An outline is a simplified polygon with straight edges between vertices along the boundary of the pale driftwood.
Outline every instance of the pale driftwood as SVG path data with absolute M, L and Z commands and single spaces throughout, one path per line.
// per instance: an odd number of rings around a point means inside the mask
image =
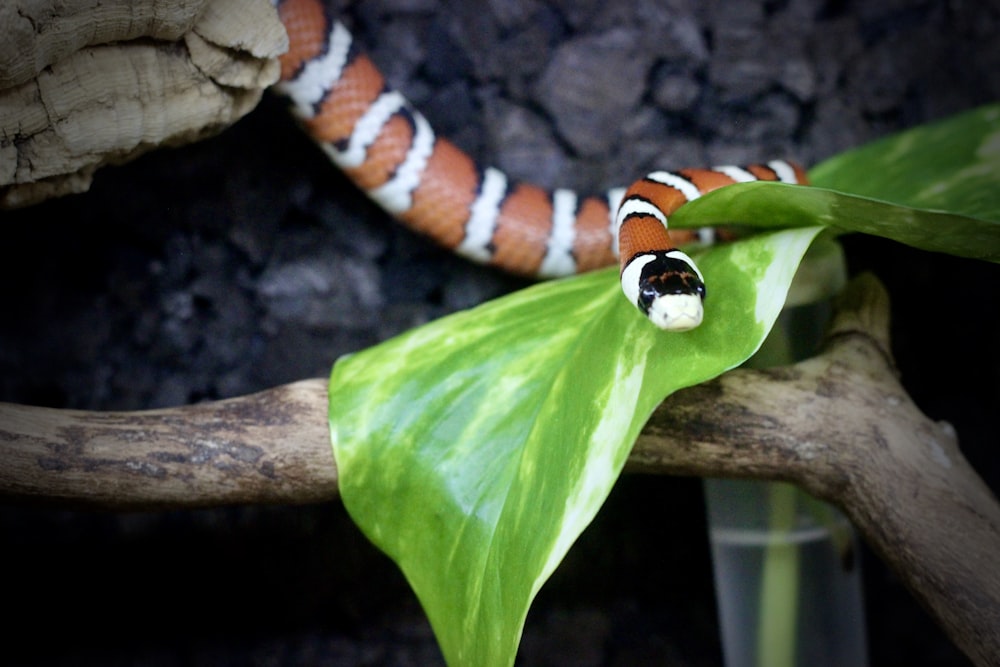
M 629 457 L 632 469 L 709 476 L 726 476 L 789 480 L 842 508 L 865 538 L 937 620 L 953 640 L 977 665 L 1000 665 L 1000 504 L 960 452 L 955 431 L 949 424 L 932 421 L 922 414 L 897 380 L 889 345 L 888 296 L 875 279 L 866 276 L 845 293 L 822 354 L 793 366 L 769 371 L 742 370 L 675 394 L 657 409 Z
M 128 412 L 98 412 L 59 410 L 0 403 L 0 495 L 68 506 L 95 507 L 116 510 L 211 506 L 247 503 L 300 504 L 337 498 L 337 480 L 327 423 L 325 379 L 305 380 L 240 398 L 168 409 Z
M 15 0 L 0 4 L 0 21 L 5 39 L 0 41 L 0 207 L 21 206 L 89 188 L 94 172 L 104 165 L 124 162 L 154 148 L 193 142 L 226 128 L 255 107 L 266 88 L 276 81 L 280 72 L 277 57 L 287 49 L 287 36 L 269 0 L 183 0 L 177 1 Z
M 653 414 L 631 454 L 627 469 L 646 472 L 789 480 L 842 507 L 860 531 L 962 649 L 980 666 L 1000 662 L 1000 505 L 960 453 L 955 434 L 947 424 L 933 422 L 919 412 L 897 380 L 889 347 L 887 294 L 875 278 L 862 277 L 845 292 L 822 354 L 793 366 L 769 371 L 735 370 L 715 380 L 674 394 Z M 326 380 L 305 380 L 246 397 L 172 409 L 118 413 L 71 412 L 0 403 L 0 494 L 12 499 L 114 509 L 219 505 L 229 503 L 297 503 L 336 498 L 336 476 L 326 424 Z

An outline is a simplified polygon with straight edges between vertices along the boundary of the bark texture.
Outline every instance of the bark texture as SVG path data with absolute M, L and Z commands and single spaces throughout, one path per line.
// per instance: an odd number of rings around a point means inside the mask
M 868 275 L 855 280 L 842 296 L 822 354 L 790 367 L 766 371 L 738 370 L 671 396 L 653 415 L 628 460 L 632 471 L 788 480 L 841 507 L 864 535 L 976 665 L 994 665 L 1000 658 L 1000 572 L 994 565 L 1000 549 L 1000 504 L 960 453 L 953 428 L 924 417 L 898 382 L 889 346 L 888 298 L 882 285 Z M 237 503 L 304 503 L 336 497 L 336 473 L 327 434 L 325 380 L 302 381 L 242 398 L 151 411 L 95 413 L 0 404 L 0 494 L 20 500 L 125 509 L 203 506 Z
M 9 38 L 0 43 L 0 207 L 24 206 L 55 196 L 87 190 L 95 171 L 104 165 L 128 161 L 153 148 L 191 143 L 225 129 L 256 106 L 265 88 L 276 81 L 279 73 L 277 58 L 287 47 L 287 36 L 268 0 L 201 0 L 126 2 L 15 0 L 0 7 L 0 22 Z

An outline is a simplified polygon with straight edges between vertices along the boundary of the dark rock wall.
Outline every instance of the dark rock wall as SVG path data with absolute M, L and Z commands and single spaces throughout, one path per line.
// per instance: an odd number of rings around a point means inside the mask
M 186 148 L 165 150 L 100 174 L 90 193 L 0 215 L 5 234 L 0 250 L 0 399 L 61 407 L 130 410 L 239 395 L 296 379 L 326 375 L 334 358 L 526 284 L 451 256 L 396 225 L 354 190 L 296 128 L 279 100 L 272 98 L 220 137 Z M 614 2 L 371 0 L 346 6 L 345 16 L 391 80 L 422 109 L 442 135 L 517 178 L 591 192 L 628 182 L 649 169 L 791 157 L 810 164 L 877 137 L 1000 98 L 1000 3 L 991 2 L 814 0 Z M 124 516 L 0 508 L 10 588 L 4 598 L 16 616 L 7 633 L 11 664 L 117 665 L 236 664 L 426 665 L 438 660 L 432 637 L 403 579 L 357 533 L 338 506 L 297 508 L 240 508 Z M 721 664 L 699 481 L 626 477 L 532 608 L 523 648 L 522 665 Z M 904 381 L 928 415 L 954 422 L 968 457 L 995 490 L 1000 488 L 992 414 L 1000 404 L 997 314 L 1000 274 L 995 266 L 939 257 L 875 239 L 845 238 L 851 271 L 875 270 L 893 294 L 895 347 Z M 863 553 L 872 665 L 966 663 L 879 562 Z

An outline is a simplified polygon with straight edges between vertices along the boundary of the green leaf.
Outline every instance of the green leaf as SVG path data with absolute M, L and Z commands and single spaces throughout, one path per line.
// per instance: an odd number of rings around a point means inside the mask
M 696 331 L 671 335 L 655 328 L 622 298 L 615 269 L 542 284 L 432 323 L 376 347 L 338 361 L 330 378 L 330 425 L 343 502 L 360 529 L 401 567 L 424 607 L 446 658 L 451 665 L 512 665 L 530 601 L 605 500 L 638 433 L 655 406 L 674 390 L 705 381 L 743 362 L 758 348 L 777 316 L 800 258 L 821 228 L 811 227 L 766 234 L 710 250 L 696 256 L 709 288 L 705 320 Z
M 893 135 L 832 157 L 809 171 L 814 185 L 921 209 L 941 210 L 970 217 L 996 221 L 1000 219 L 1000 104 L 992 104 Z
M 809 171 L 814 187 L 809 188 L 773 183 L 748 183 L 722 188 L 681 207 L 671 219 L 671 226 L 684 227 L 737 223 L 770 229 L 805 224 L 827 224 L 843 231 L 863 232 L 890 238 L 918 248 L 996 262 L 1000 261 L 1000 105 L 989 105 L 942 121 L 909 130 L 831 158 Z
M 761 228 L 785 228 L 804 224 L 826 224 L 843 231 L 862 232 L 885 237 L 922 249 L 1000 263 L 1000 210 L 995 221 L 945 212 L 913 208 L 820 188 L 760 182 L 733 185 L 714 191 L 680 208 L 671 219 L 671 225 L 692 227 L 734 223 Z M 1000 190 L 1000 181 L 994 187 Z
M 709 379 L 744 361 L 758 348 L 781 307 L 792 276 L 807 246 L 823 225 L 877 234 L 928 249 L 1000 262 L 1000 200 L 997 163 L 1000 150 L 1000 107 L 994 105 L 927 128 L 911 131 L 830 160 L 813 170 L 814 189 L 770 183 L 741 184 L 715 191 L 679 209 L 670 222 L 677 227 L 738 222 L 759 227 L 794 227 L 712 249 L 697 257 L 709 286 L 706 317 L 700 329 L 680 335 L 658 332 L 621 297 L 613 269 L 538 286 L 429 325 L 337 363 L 330 384 L 330 424 L 344 504 L 365 533 L 400 565 L 424 606 L 447 660 L 454 665 L 512 665 L 529 603 L 610 492 L 637 433 L 656 404 L 673 391 Z

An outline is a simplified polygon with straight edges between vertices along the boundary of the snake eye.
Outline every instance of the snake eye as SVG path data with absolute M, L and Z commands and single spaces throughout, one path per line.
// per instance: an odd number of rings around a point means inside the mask
M 650 308 L 652 304 L 660 295 L 654 286 L 644 282 L 639 291 L 638 306 L 643 313 L 648 314 Z
M 662 253 L 658 253 L 654 260 L 647 263 L 643 268 L 639 281 L 639 307 L 647 311 L 649 306 L 657 297 L 669 295 L 693 295 L 703 299 L 706 293 L 704 283 L 700 275 L 687 258 L 676 251 Z

